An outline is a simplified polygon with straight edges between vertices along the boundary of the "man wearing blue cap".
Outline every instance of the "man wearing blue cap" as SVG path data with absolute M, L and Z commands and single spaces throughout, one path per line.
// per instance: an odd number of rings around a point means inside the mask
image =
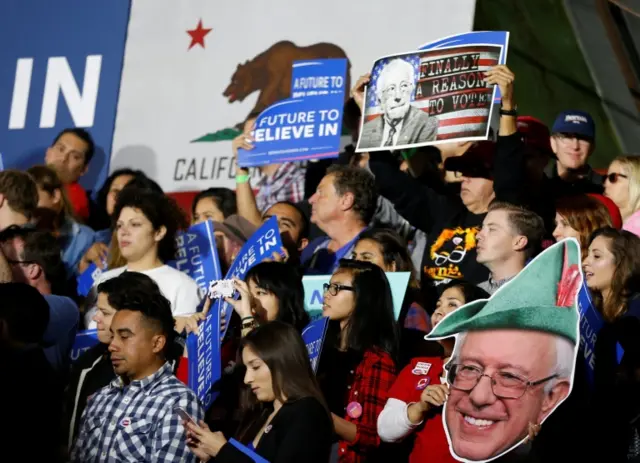
M 602 193 L 604 178 L 592 170 L 587 162 L 595 147 L 595 124 L 591 115 L 584 111 L 576 110 L 568 110 L 560 113 L 553 124 L 550 142 L 552 149 L 556 156 L 556 162 L 548 167 L 546 172 L 549 179 L 553 197 L 557 197 L 583 193 Z

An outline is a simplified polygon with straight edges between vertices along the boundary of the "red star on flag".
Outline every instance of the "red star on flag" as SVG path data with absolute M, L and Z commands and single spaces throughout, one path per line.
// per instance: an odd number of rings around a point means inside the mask
M 209 29 L 203 28 L 202 20 L 200 19 L 196 28 L 192 30 L 187 30 L 187 32 L 191 37 L 191 42 L 189 48 L 189 50 L 195 46 L 195 45 L 199 45 L 203 48 L 205 48 L 204 41 L 205 36 L 210 33 L 212 29 L 210 27 Z

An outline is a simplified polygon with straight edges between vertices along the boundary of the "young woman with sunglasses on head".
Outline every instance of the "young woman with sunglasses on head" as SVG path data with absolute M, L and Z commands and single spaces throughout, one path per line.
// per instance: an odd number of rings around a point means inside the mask
M 604 319 L 604 324 L 597 333 L 595 348 L 594 397 L 607 400 L 594 400 L 594 406 L 597 412 L 593 423 L 597 425 L 595 430 L 606 446 L 607 461 L 624 461 L 630 445 L 638 441 L 637 434 L 640 430 L 640 245 L 640 238 L 630 232 L 606 228 L 594 232 L 591 238 L 588 255 L 583 259 L 583 270 L 586 283 L 593 296 L 594 303 Z M 640 452 L 634 450 L 635 458 L 640 457 Z
M 396 377 L 396 358 L 398 346 L 398 336 L 393 309 L 393 303 L 389 283 L 383 271 L 375 264 L 350 260 L 341 260 L 338 268 L 331 278 L 330 283 L 325 284 L 323 315 L 329 318 L 332 324 L 323 347 L 318 370 L 318 377 L 331 412 L 337 437 L 337 461 L 344 463 L 370 461 L 375 455 L 380 442 L 376 429 L 376 420 L 384 405 L 386 394 Z M 330 339 L 334 328 L 337 332 L 337 340 Z
M 378 433 L 384 442 L 406 442 L 404 450 L 410 452 L 409 463 L 428 462 L 452 462 L 456 461 L 451 455 L 442 421 L 442 406 L 448 394 L 447 386 L 442 382 L 443 367 L 453 352 L 453 338 L 436 341 L 443 349 L 443 356 L 414 358 L 409 365 L 402 370 L 389 392 L 389 398 L 377 422 Z M 478 287 L 467 282 L 455 280 L 443 286 L 431 320 L 434 327 L 447 315 L 465 304 L 478 299 L 489 299 L 489 294 Z
M 615 202 L 619 209 L 624 223 L 623 228 L 640 236 L 640 158 L 637 156 L 619 156 L 610 164 L 604 184 L 605 190 L 604 194 L 609 198 Z
M 307 350 L 297 330 L 291 325 L 274 320 L 258 327 L 243 338 L 241 346 L 242 361 L 246 368 L 244 383 L 248 386 L 241 409 L 242 415 L 241 424 L 234 438 L 271 463 L 328 463 L 333 429 L 330 416 L 311 367 Z M 188 446 L 201 461 L 208 461 L 213 457 L 217 463 L 234 462 L 250 462 L 254 461 L 226 440 L 222 432 L 212 432 L 202 420 L 198 425 L 185 422 Z

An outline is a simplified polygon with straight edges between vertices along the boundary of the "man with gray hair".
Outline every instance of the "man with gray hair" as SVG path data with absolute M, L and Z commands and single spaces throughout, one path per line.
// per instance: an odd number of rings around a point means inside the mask
M 366 148 L 391 147 L 423 143 L 436 140 L 438 125 L 437 119 L 429 117 L 428 113 L 412 105 L 411 98 L 415 88 L 416 77 L 413 65 L 401 58 L 395 58 L 387 63 L 381 71 L 376 83 L 376 99 L 382 111 L 382 116 L 364 123 L 358 148 Z
M 582 282 L 580 270 L 580 248 L 576 239 L 568 239 L 550 247 L 536 258 L 510 282 L 502 287 L 488 300 L 476 300 L 447 315 L 425 338 L 438 339 L 456 335 L 455 347 L 450 362 L 446 365 L 448 392 L 444 406 L 443 418 L 452 456 L 460 460 L 478 462 L 490 461 L 518 447 L 528 437 L 534 436 L 551 413 L 568 397 L 572 387 L 579 333 L 576 296 Z

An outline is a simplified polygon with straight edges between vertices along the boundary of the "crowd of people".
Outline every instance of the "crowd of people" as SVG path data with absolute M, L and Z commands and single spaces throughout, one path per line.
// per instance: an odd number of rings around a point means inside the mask
M 251 185 L 248 170 L 236 166 L 236 191 L 214 187 L 196 194 L 190 210 L 183 210 L 144 172 L 129 169 L 115 170 L 93 196 L 78 184 L 91 162 L 95 148 L 89 132 L 75 128 L 61 131 L 43 157 L 43 165 L 0 172 L 0 350 L 5 379 L 0 382 L 0 401 L 10 427 L 1 437 L 16 461 L 209 461 L 234 462 L 253 461 L 242 449 L 248 448 L 270 462 L 454 462 L 442 420 L 443 408 L 464 370 L 460 364 L 447 371 L 447 363 L 470 339 L 424 339 L 444 318 L 466 304 L 493 297 L 554 242 L 574 237 L 581 248 L 583 279 L 603 324 L 597 335 L 590 382 L 581 341 L 570 395 L 544 423 L 532 421 L 529 439 L 498 461 L 546 462 L 598 460 L 612 462 L 640 460 L 640 157 L 616 156 L 603 176 L 588 165 L 596 144 L 596 128 L 590 114 L 579 110 L 562 111 L 551 126 L 516 109 L 514 74 L 502 64 L 487 71 L 485 82 L 501 88 L 500 126 L 489 141 L 447 142 L 403 152 L 356 153 L 351 145 L 335 159 L 263 166 L 259 183 Z M 280 254 L 251 268 L 244 280 L 233 280 L 239 299 L 227 299 L 235 311 L 222 346 L 223 373 L 213 405 L 206 411 L 184 379 L 186 335 L 196 331 L 213 304 L 188 275 L 167 264 L 176 258 L 176 236 L 192 224 L 212 220 L 223 275 L 262 222 L 276 216 L 283 244 Z M 316 372 L 300 335 L 311 320 L 304 306 L 303 275 L 329 275 L 321 306 L 330 323 Z M 475 375 L 468 389 L 455 388 L 456 398 L 478 411 L 494 400 L 509 401 L 506 413 L 516 413 L 532 400 L 500 396 L 501 379 L 479 392 L 484 371 L 465 367 Z M 357 127 L 369 76 L 360 77 L 352 91 L 344 126 Z M 410 277 L 400 312 L 395 316 L 389 272 L 408 272 Z M 75 358 L 70 355 L 77 333 L 96 328 L 98 343 Z M 78 294 L 77 277 L 94 265 L 102 271 L 88 295 Z M 231 148 L 253 149 L 252 117 Z M 529 377 L 526 383 L 543 396 L 553 390 Z M 506 352 L 519 342 L 504 342 Z

